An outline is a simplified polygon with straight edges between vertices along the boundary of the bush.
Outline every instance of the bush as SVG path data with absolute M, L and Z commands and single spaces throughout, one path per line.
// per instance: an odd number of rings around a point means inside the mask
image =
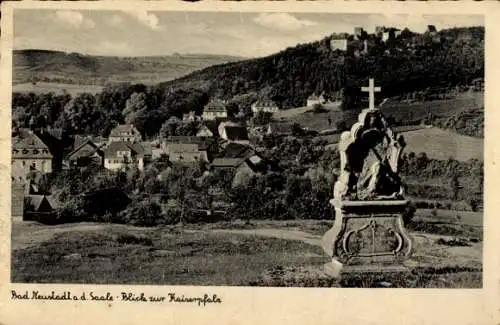
M 138 226 L 143 226 L 148 227 L 155 226 L 161 223 L 161 207 L 157 203 L 148 201 L 134 201 L 127 209 L 120 213 L 119 217 L 121 222 Z
M 411 203 L 406 208 L 403 214 L 403 218 L 404 224 L 405 225 L 409 224 L 415 215 L 416 210 L 416 206 L 415 205 Z

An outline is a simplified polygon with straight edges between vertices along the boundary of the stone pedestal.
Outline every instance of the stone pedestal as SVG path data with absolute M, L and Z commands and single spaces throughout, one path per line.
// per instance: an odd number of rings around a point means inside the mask
M 329 202 L 335 207 L 335 221 L 333 226 L 323 237 L 322 246 L 326 253 L 332 258 L 332 262 L 325 265 L 325 270 L 329 275 L 337 277 L 346 272 L 391 272 L 408 271 L 402 263 L 412 255 L 412 239 L 405 230 L 403 220 L 403 214 L 408 204 L 407 200 L 379 201 L 339 201 L 334 199 Z

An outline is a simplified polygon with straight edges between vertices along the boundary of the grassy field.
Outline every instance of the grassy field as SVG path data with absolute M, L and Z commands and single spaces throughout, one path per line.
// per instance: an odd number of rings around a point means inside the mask
M 483 93 L 468 93 L 462 94 L 452 99 L 410 103 L 403 101 L 399 101 L 389 100 L 383 105 L 382 110 L 385 116 L 392 116 L 398 120 L 412 120 L 426 118 L 431 113 L 435 115 L 448 115 L 451 113 L 483 106 L 484 104 L 484 98 Z M 330 110 L 329 112 L 313 113 L 309 107 L 301 107 L 280 111 L 274 115 L 275 118 L 301 124 L 301 126 L 318 131 L 335 128 L 337 121 L 345 121 L 349 125 L 355 122 L 361 109 L 348 111 Z M 328 122 L 329 117 L 331 121 L 331 126 Z
M 484 143 L 483 139 L 461 135 L 453 132 L 432 127 L 434 128 L 428 128 L 406 132 L 402 133 L 407 144 L 405 151 L 418 153 L 425 152 L 429 158 L 445 160 L 451 157 L 459 161 L 466 161 L 473 158 L 479 160 L 483 160 L 483 150 Z
M 340 281 L 329 279 L 321 272 L 322 265 L 329 261 L 319 245 L 323 233 L 332 226 L 333 220 L 253 221 L 249 224 L 241 222 L 187 225 L 182 230 L 177 226 L 157 228 L 141 228 L 123 225 L 87 223 L 52 226 L 41 225 L 33 222 L 14 222 L 12 230 L 12 282 L 50 283 L 89 283 L 199 285 L 226 285 L 293 286 L 378 287 L 382 281 L 397 287 L 482 287 L 482 240 L 481 213 L 467 213 L 459 224 L 454 218 L 454 212 L 439 210 L 437 216 L 431 216 L 429 210 L 420 210 L 409 228 L 415 240 L 416 252 L 411 260 L 414 264 L 411 275 L 403 277 L 397 274 L 377 274 L 362 278 L 351 274 Z M 460 239 L 458 246 L 454 241 L 455 237 Z
M 19 84 L 13 85 L 13 92 L 22 92 L 27 93 L 32 92 L 37 94 L 53 92 L 56 94 L 62 94 L 65 92 L 72 96 L 76 96 L 80 93 L 90 93 L 95 94 L 101 92 L 103 87 L 96 85 L 81 85 L 73 84 L 55 83 L 37 82 L 36 84 L 28 83 Z

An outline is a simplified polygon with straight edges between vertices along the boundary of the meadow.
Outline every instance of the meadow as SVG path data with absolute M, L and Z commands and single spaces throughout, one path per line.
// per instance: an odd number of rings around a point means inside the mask
M 484 140 L 480 138 L 471 137 L 458 134 L 454 132 L 433 127 L 410 131 L 402 133 L 407 144 L 407 151 L 416 153 L 425 152 L 429 158 L 434 159 L 445 160 L 453 158 L 459 161 L 466 161 L 470 159 L 474 159 L 483 160 L 484 147 Z
M 409 262 L 411 273 L 404 276 L 395 273 L 375 274 L 363 277 L 348 275 L 339 280 L 330 279 L 321 272 L 322 265 L 329 260 L 320 247 L 321 236 L 332 224 L 333 220 L 252 221 L 248 223 L 240 221 L 165 227 L 143 228 L 124 225 L 85 223 L 48 226 L 32 222 L 22 222 L 14 221 L 12 231 L 12 281 L 38 283 L 155 284 L 184 285 L 277 286 L 376 287 L 380 286 L 403 287 L 482 287 L 482 213 L 466 213 L 459 223 L 455 218 L 455 213 L 439 209 L 437 216 L 430 216 L 430 210 L 420 210 L 408 228 L 415 241 L 416 252 Z
M 44 82 L 38 82 L 34 84 L 32 83 L 13 84 L 13 92 L 43 94 L 52 92 L 58 95 L 66 93 L 74 97 L 81 93 L 89 93 L 96 94 L 102 91 L 103 87 L 98 85 L 91 85 L 69 84 L 60 83 Z
M 409 121 L 427 118 L 430 113 L 437 116 L 447 116 L 454 113 L 484 106 L 484 97 L 482 92 L 469 92 L 460 94 L 454 98 L 421 102 L 412 102 L 390 99 L 385 102 L 381 109 L 386 117 L 393 117 L 399 121 Z M 344 111 L 325 106 L 326 112 L 314 113 L 311 107 L 303 107 L 281 110 L 273 116 L 278 120 L 282 120 L 294 123 L 298 123 L 302 126 L 313 130 L 320 131 L 327 129 L 335 129 L 337 121 L 345 121 L 348 126 L 357 121 L 361 109 L 357 109 Z M 333 123 L 330 125 L 328 119 Z

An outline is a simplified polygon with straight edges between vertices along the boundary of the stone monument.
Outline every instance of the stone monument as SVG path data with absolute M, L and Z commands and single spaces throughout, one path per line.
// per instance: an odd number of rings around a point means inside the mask
M 322 243 L 324 251 L 332 258 L 332 262 L 325 265 L 325 269 L 328 274 L 336 277 L 345 272 L 368 272 L 401 271 L 407 270 L 402 263 L 412 254 L 412 240 L 404 228 L 403 215 L 409 202 L 404 197 L 404 187 L 398 173 L 398 164 L 405 145 L 403 137 L 395 133 L 387 123 L 380 109 L 375 108 L 375 92 L 380 91 L 380 87 L 374 87 L 374 79 L 369 79 L 369 87 L 362 87 L 363 91 L 369 92 L 369 108 L 365 109 L 359 114 L 357 122 L 352 125 L 350 131 L 343 132 L 338 145 L 341 159 L 341 173 L 334 186 L 332 204 L 335 210 L 335 219 L 333 227 L 324 235 Z

